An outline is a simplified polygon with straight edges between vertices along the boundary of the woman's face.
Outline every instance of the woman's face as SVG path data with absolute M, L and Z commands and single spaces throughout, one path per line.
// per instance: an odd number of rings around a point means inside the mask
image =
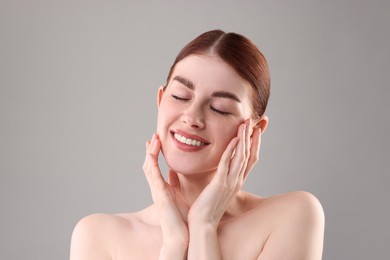
M 158 99 L 159 108 L 158 113 L 157 131 L 162 144 L 162 150 L 168 166 L 177 172 L 186 175 L 212 172 L 216 170 L 220 159 L 230 140 L 237 135 L 238 126 L 253 115 L 251 100 L 251 85 L 239 76 L 235 70 L 218 57 L 202 55 L 190 55 L 178 63 L 176 65 L 166 89 L 159 88 Z

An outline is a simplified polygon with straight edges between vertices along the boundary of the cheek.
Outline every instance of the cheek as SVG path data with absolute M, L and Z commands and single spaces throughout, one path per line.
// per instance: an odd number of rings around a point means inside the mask
M 219 149 L 220 150 L 224 151 L 232 139 L 237 136 L 238 129 L 240 125 L 239 122 L 235 122 L 237 123 L 227 124 L 219 124 L 215 127 L 219 127 L 218 128 L 216 131 L 217 134 L 218 132 L 218 143 L 220 143 L 220 145 L 218 145 Z
M 168 137 L 169 133 L 169 128 L 176 119 L 178 118 L 177 109 L 173 109 L 169 106 L 164 103 L 161 103 L 161 104 L 158 111 L 157 126 L 157 133 L 162 141 L 164 141 L 164 139 Z
M 160 136 L 161 135 L 164 133 L 165 127 L 166 126 L 168 121 L 169 121 L 169 116 L 163 109 L 159 109 L 158 113 L 157 124 L 157 132 Z
M 228 120 L 224 122 L 219 122 L 217 125 L 218 128 L 219 126 L 219 132 L 224 134 L 226 137 L 230 137 L 230 139 L 237 135 L 237 134 L 239 127 L 244 120 L 243 119 L 235 118 L 234 119 Z

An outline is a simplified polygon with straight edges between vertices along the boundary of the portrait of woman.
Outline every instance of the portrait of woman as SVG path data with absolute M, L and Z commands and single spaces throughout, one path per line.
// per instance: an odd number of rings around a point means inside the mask
M 261 140 L 270 119 L 265 115 L 270 92 L 270 73 L 266 59 L 252 41 L 239 33 L 226 33 L 220 30 L 213 30 L 201 34 L 187 44 L 178 54 L 168 74 L 166 83 L 157 89 L 157 104 L 158 108 L 157 127 L 154 133 L 146 143 L 143 170 L 150 188 L 153 204 L 137 212 L 117 214 L 92 214 L 80 220 L 72 233 L 70 260 L 93 259 L 255 259 L 263 260 L 284 259 L 316 260 L 322 258 L 325 219 L 321 204 L 315 196 L 307 192 L 299 191 L 264 197 L 244 191 L 243 185 L 255 165 L 261 161 Z M 159 157 L 164 159 L 169 168 L 166 179 L 159 165 Z
M 390 211 L 389 139 L 390 55 L 390 1 L 306 1 L 94 1 L 0 0 L 0 250 L 2 259 L 138 260 L 177 259 L 299 260 L 390 259 L 388 242 Z

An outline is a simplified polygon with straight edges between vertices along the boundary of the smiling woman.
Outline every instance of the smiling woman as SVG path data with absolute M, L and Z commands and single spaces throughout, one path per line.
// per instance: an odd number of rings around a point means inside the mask
M 112 215 L 97 214 L 85 217 L 76 226 L 72 236 L 71 259 L 274 259 L 321 259 L 324 228 L 324 215 L 321 205 L 313 195 L 305 192 L 295 192 L 269 197 L 261 197 L 242 190 L 243 183 L 258 160 L 262 134 L 267 127 L 268 117 L 264 114 L 269 97 L 270 83 L 267 61 L 254 44 L 242 35 L 217 30 L 204 33 L 185 46 L 176 59 L 169 73 L 166 85 L 159 88 L 157 93 L 158 111 L 157 130 L 150 141 L 146 142 L 146 156 L 143 168 L 150 187 L 154 204 L 138 212 Z M 169 168 L 168 181 L 164 180 L 158 164 L 158 156 L 161 151 Z

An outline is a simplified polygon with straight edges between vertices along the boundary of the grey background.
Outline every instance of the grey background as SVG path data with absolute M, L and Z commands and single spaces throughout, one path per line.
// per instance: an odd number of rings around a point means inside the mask
M 156 92 L 159 85 L 164 83 L 169 67 L 184 44 L 202 32 L 215 28 L 242 33 L 254 41 L 269 60 L 272 79 L 272 90 L 267 114 L 271 121 L 263 140 L 260 163 L 247 181 L 245 189 L 265 196 L 296 190 L 308 190 L 320 198 L 326 214 L 326 227 L 324 259 L 389 259 L 389 169 L 389 87 L 390 1 L 243 1 L 185 2 L 181 1 L 146 3 L 142 1 L 9 1 L 0 0 L 0 252 L 2 259 L 68 259 L 71 231 L 79 219 L 94 212 L 116 213 L 139 210 L 151 202 L 148 187 L 141 168 L 144 158 L 144 143 L 154 133 L 156 118 Z

